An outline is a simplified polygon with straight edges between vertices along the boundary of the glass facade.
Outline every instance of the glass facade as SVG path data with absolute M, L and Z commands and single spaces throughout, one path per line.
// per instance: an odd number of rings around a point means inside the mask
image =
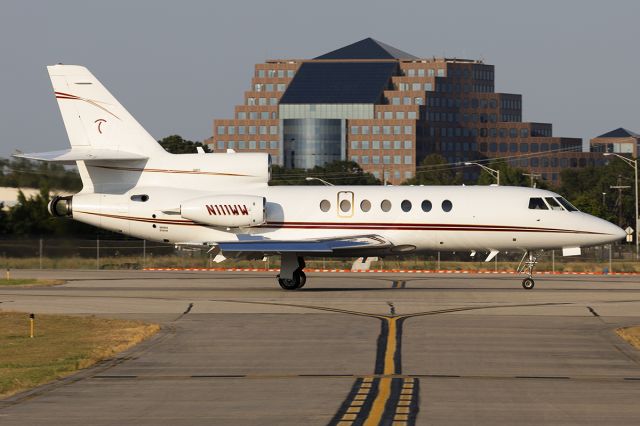
M 344 120 L 336 119 L 283 119 L 283 163 L 286 168 L 301 168 L 308 169 L 328 163 L 345 159 L 346 153 L 344 127 Z

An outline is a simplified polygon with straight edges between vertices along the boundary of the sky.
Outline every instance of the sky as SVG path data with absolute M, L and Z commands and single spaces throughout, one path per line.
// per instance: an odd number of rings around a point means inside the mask
M 213 118 L 232 118 L 234 106 L 242 102 L 244 91 L 249 90 L 254 65 L 275 58 L 311 58 L 370 36 L 419 57 L 440 56 L 479 59 L 496 66 L 496 92 L 523 94 L 523 121 L 552 122 L 555 136 L 591 138 L 620 126 L 640 133 L 640 24 L 640 1 L 511 0 L 457 1 L 300 0 L 240 1 L 111 0 L 107 2 L 58 0 L 54 1 L 2 0 L 0 7 L 0 156 L 6 157 L 17 149 L 27 152 L 68 149 L 68 141 L 45 67 L 57 63 L 86 65 L 144 127 L 157 139 L 173 134 L 200 141 L 211 136 Z

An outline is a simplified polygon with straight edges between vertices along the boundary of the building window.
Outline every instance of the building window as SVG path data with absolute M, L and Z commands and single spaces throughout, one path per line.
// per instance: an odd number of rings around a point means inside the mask
M 372 163 L 375 164 L 380 164 L 380 157 L 378 156 L 373 156 L 372 159 Z
M 249 149 L 255 150 L 256 148 L 256 141 L 249 141 Z
M 351 149 L 354 150 L 358 149 L 358 141 L 354 140 L 352 141 L 351 142 Z
M 401 141 L 397 140 L 395 141 L 394 142 L 394 149 L 401 149 Z
M 391 163 L 391 159 L 390 156 L 386 155 L 388 156 L 383 156 L 383 163 L 385 164 L 389 164 Z
M 392 105 L 400 105 L 400 98 L 398 97 L 393 97 L 392 100 Z
M 260 118 L 264 120 L 268 120 L 269 118 L 269 113 L 268 111 L 264 111 L 260 113 Z
M 366 150 L 370 149 L 369 148 L 369 141 L 363 140 L 365 141 L 361 141 L 361 149 Z
M 267 99 L 265 98 L 258 98 L 258 104 L 261 106 L 266 106 L 267 104 Z
M 263 69 L 259 70 L 258 70 L 257 74 L 259 78 L 264 78 L 265 76 L 265 70 L 261 70 Z
M 440 77 L 444 77 L 445 75 L 445 70 L 443 69 L 438 69 L 437 72 L 437 76 Z
M 400 155 L 396 155 L 395 157 L 394 155 L 394 164 L 401 164 L 401 157 Z
M 411 97 L 410 97 L 406 96 L 408 97 L 403 97 L 403 105 L 411 105 Z
M 367 165 L 365 164 L 369 164 L 369 156 L 362 156 L 361 161 L 361 163 Z
M 217 129 L 217 134 L 220 135 L 224 135 L 225 133 L 225 126 L 218 126 Z
M 364 135 L 368 135 L 369 133 L 369 126 L 362 126 L 361 129 L 361 134 Z
M 270 126 L 270 134 L 273 135 L 277 135 L 278 133 L 278 126 Z
M 423 105 L 423 98 L 421 97 L 417 97 L 414 99 L 414 103 L 417 105 Z
M 238 134 L 240 135 L 244 135 L 245 133 L 245 126 L 238 126 Z
M 412 178 L 412 172 L 410 171 L 405 171 L 404 175 L 405 177 L 405 179 L 409 179 Z
M 251 135 L 255 135 L 256 133 L 256 126 L 249 126 L 249 134 Z
M 373 141 L 372 142 L 372 148 L 375 150 L 380 149 L 380 142 L 381 141 L 375 140 Z
M 391 149 L 391 142 L 387 140 L 383 141 L 383 149 Z
M 246 112 L 238 112 L 237 115 L 237 119 L 241 120 L 246 119 Z
M 245 141 L 239 141 L 238 144 L 238 148 L 241 149 L 245 149 Z
M 351 157 L 351 161 L 358 163 L 359 161 L 359 156 L 355 155 L 352 155 Z
M 404 126 L 404 134 L 409 135 L 413 134 L 413 127 L 411 126 Z
M 229 135 L 234 135 L 235 133 L 235 126 L 228 126 L 227 130 Z
M 360 134 L 359 133 L 359 126 L 351 126 L 351 134 L 356 135 Z
M 372 134 L 377 135 L 375 134 L 380 134 L 380 127 L 378 126 L 372 126 Z
M 412 156 L 404 156 L 404 164 L 408 164 L 406 165 L 412 164 Z
M 401 134 L 401 126 L 393 126 L 393 133 L 394 135 L 398 135 Z
M 405 117 L 405 112 L 403 111 L 399 111 L 397 112 L 396 113 L 396 119 L 404 119 Z
M 259 129 L 259 133 L 262 135 L 266 135 L 267 133 L 267 126 L 260 126 Z
M 284 84 L 277 84 L 277 91 L 280 92 L 284 92 L 285 90 L 286 85 Z
M 412 149 L 412 141 L 410 140 L 405 140 L 404 143 L 404 149 Z
M 414 77 L 415 75 L 415 69 L 408 69 L 407 74 L 410 77 Z
M 278 141 L 270 141 L 269 143 L 270 149 L 277 149 L 278 147 Z
M 257 120 L 258 118 L 258 112 L 254 111 L 250 111 L 252 112 L 249 112 L 249 119 L 253 120 Z
M 417 113 L 414 111 L 409 111 L 408 114 L 408 119 L 417 119 Z
M 218 141 L 217 144 L 219 150 L 224 150 L 225 146 L 225 142 L 223 141 Z
M 294 75 L 294 70 L 287 70 L 287 76 L 288 78 L 292 78 Z
M 265 141 L 260 141 L 259 144 L 259 146 L 261 150 L 265 150 L 267 145 L 267 142 Z
M 393 119 L 393 112 L 391 111 L 385 111 L 384 114 L 384 119 Z
M 383 126 L 383 133 L 386 135 L 390 135 L 391 133 L 391 126 Z

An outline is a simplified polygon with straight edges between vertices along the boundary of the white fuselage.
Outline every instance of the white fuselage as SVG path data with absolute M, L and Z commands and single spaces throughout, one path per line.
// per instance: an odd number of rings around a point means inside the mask
M 416 250 L 522 250 L 576 247 L 600 244 L 622 238 L 621 229 L 603 220 L 577 211 L 528 209 L 531 197 L 559 197 L 550 191 L 518 187 L 471 186 L 256 186 L 249 188 L 209 188 L 197 189 L 146 186 L 133 188 L 122 194 L 79 193 L 73 198 L 73 219 L 143 239 L 188 244 L 207 244 L 253 238 L 288 241 L 296 241 L 373 234 L 379 235 L 398 246 L 414 246 Z M 183 201 L 221 194 L 260 196 L 266 198 L 266 223 L 253 227 L 231 228 L 209 226 L 181 217 L 180 208 Z M 422 207 L 425 200 L 431 204 L 430 211 L 424 211 Z M 371 206 L 367 212 L 360 207 L 368 202 Z M 445 212 L 447 206 L 447 201 L 451 203 L 451 209 Z

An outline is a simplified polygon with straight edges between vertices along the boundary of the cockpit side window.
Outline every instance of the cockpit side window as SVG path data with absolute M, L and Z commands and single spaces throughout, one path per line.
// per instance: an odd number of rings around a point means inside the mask
M 550 209 L 548 207 L 542 198 L 530 198 L 529 205 L 528 209 L 541 210 L 546 210 Z
M 545 199 L 551 208 L 553 210 L 562 211 L 564 210 L 562 206 L 552 197 L 545 197 Z
M 579 211 L 578 209 L 565 199 L 562 197 L 557 197 L 556 200 L 568 211 Z

